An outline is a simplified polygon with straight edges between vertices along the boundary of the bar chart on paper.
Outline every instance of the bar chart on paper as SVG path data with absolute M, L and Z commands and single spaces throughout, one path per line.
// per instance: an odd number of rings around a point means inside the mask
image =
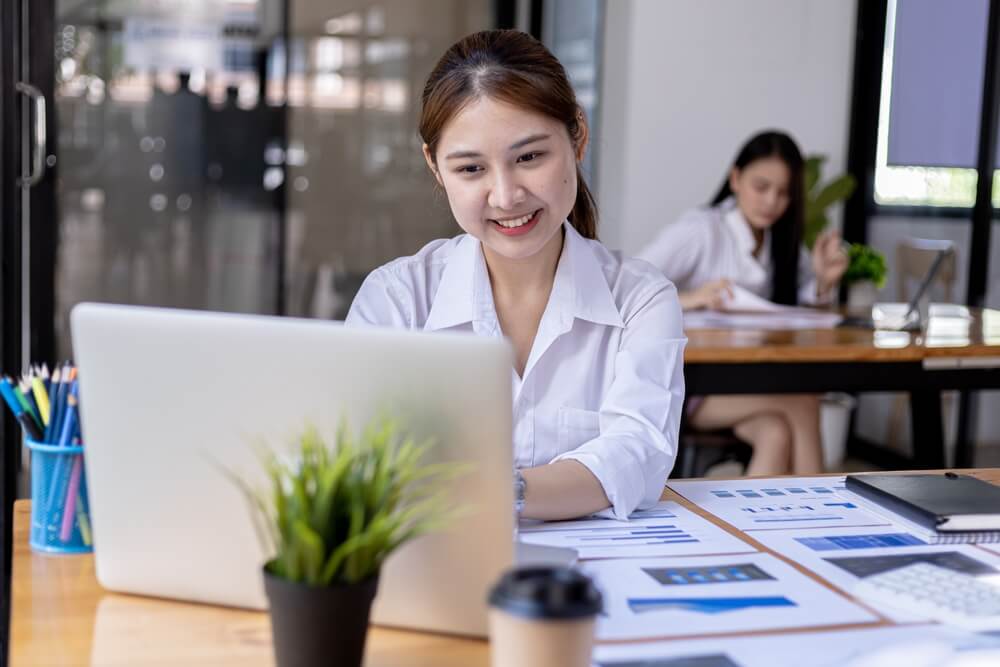
M 641 557 L 672 555 L 693 555 L 755 552 L 755 548 L 674 502 L 664 501 L 653 508 L 632 513 L 628 522 L 602 518 L 555 522 L 521 522 L 518 539 L 528 543 L 575 548 L 580 558 Z
M 799 543 L 815 551 L 827 551 L 916 546 L 926 546 L 927 543 L 910 534 L 904 533 L 887 533 L 889 534 L 830 536 L 808 537 L 799 537 L 795 538 Z
M 723 481 L 671 481 L 668 486 L 691 501 L 742 530 L 773 530 L 777 529 L 888 525 L 890 522 L 845 490 L 842 477 L 817 478 L 775 479 Z
M 597 620 L 597 637 L 601 640 L 641 639 L 700 634 L 715 634 L 876 621 L 875 616 L 770 554 L 753 553 L 738 555 L 643 559 L 601 559 L 584 562 L 580 568 L 593 579 L 604 596 L 604 612 Z

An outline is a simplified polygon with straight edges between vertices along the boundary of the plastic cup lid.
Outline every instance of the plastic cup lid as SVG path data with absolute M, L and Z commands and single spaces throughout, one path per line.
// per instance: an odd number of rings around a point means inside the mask
M 567 567 L 524 567 L 508 570 L 493 587 L 488 598 L 489 604 L 493 607 L 517 616 L 544 619 L 573 619 L 594 616 L 602 610 L 603 604 L 602 595 L 590 578 L 578 571 Z

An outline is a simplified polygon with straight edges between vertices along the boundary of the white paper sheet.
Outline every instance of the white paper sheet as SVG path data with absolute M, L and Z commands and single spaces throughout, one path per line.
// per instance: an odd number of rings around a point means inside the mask
M 918 667 L 945 662 L 941 658 L 983 658 L 982 664 L 1000 664 L 1000 638 L 983 635 L 976 635 L 935 625 L 931 626 L 884 627 L 868 629 L 744 637 L 720 638 L 596 646 L 593 655 L 594 667 L 802 667 L 868 667 L 872 665 Z
M 601 518 L 556 522 L 521 522 L 518 539 L 528 543 L 575 548 L 581 559 L 595 558 L 677 556 L 756 552 L 755 548 L 673 501 L 662 501 L 652 509 L 636 511 L 628 522 Z
M 669 481 L 667 486 L 700 507 L 738 528 L 747 531 L 776 530 L 849 526 L 868 526 L 887 525 L 892 522 L 871 504 L 844 489 L 844 476 L 732 480 L 722 481 Z
M 975 545 L 980 548 L 990 552 L 994 554 L 1000 554 L 1000 544 L 994 543 L 982 543 Z
M 731 287 L 731 296 L 725 299 L 721 310 L 731 312 L 756 313 L 771 313 L 792 312 L 799 309 L 790 306 L 777 304 L 760 296 L 734 283 Z
M 599 640 L 626 639 L 644 639 L 868 622 L 878 620 L 874 615 L 804 575 L 772 555 L 756 554 L 684 558 L 593 560 L 582 564 L 581 569 L 594 578 L 604 597 L 604 614 L 598 618 L 596 634 Z
M 790 329 L 832 328 L 843 319 L 839 314 L 807 308 L 777 304 L 761 297 L 737 285 L 732 285 L 732 297 L 727 298 L 719 310 L 707 310 L 689 311 L 684 313 L 684 326 L 691 329 L 711 328 Z
M 829 329 L 835 327 L 843 318 L 840 314 L 804 309 L 799 309 L 794 312 L 764 313 L 723 312 L 709 310 L 687 311 L 683 315 L 685 329 L 740 329 L 775 330 Z
M 977 576 L 996 576 L 1000 571 L 1000 557 L 971 545 L 928 545 L 913 534 L 907 533 L 896 526 L 879 526 L 789 531 L 757 531 L 752 536 L 769 548 L 817 574 L 832 584 L 849 593 L 861 577 L 920 561 L 927 562 Z M 882 604 L 872 603 L 871 607 L 896 622 L 914 622 L 927 621 L 924 617 Z

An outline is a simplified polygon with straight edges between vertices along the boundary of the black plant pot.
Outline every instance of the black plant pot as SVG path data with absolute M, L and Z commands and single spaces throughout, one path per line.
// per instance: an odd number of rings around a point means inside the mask
M 274 650 L 278 667 L 316 667 L 320 666 L 361 667 L 363 658 L 371 606 L 377 590 L 378 575 L 358 584 L 338 584 L 327 587 L 314 587 L 277 578 L 264 567 L 265 590 L 269 600 Z

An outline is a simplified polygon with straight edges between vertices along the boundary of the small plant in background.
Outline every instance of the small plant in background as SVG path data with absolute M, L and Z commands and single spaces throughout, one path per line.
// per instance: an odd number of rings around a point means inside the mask
M 828 225 L 829 221 L 826 214 L 827 209 L 834 204 L 850 197 L 856 186 L 856 180 L 849 174 L 844 174 L 825 184 L 820 183 L 822 167 L 826 159 L 825 155 L 811 155 L 806 158 L 804 171 L 806 196 L 803 241 L 807 247 L 811 249 L 816 239 Z
M 273 576 L 314 587 L 359 583 L 377 575 L 387 556 L 407 541 L 445 525 L 454 514 L 448 510 L 445 483 L 461 472 L 455 464 L 422 464 L 422 460 L 432 443 L 419 443 L 402 434 L 396 421 L 380 417 L 372 422 L 355 441 L 345 427 L 341 427 L 334 446 L 328 446 L 314 428 L 306 429 L 289 455 L 266 454 L 264 463 L 270 482 L 268 492 L 257 491 L 236 480 L 252 502 L 266 553 L 274 555 L 265 568 Z
M 864 281 L 871 281 L 879 290 L 885 285 L 887 274 L 887 268 L 886 261 L 882 253 L 869 246 L 855 243 L 850 245 L 848 252 L 849 264 L 843 278 L 844 282 L 848 284 Z

